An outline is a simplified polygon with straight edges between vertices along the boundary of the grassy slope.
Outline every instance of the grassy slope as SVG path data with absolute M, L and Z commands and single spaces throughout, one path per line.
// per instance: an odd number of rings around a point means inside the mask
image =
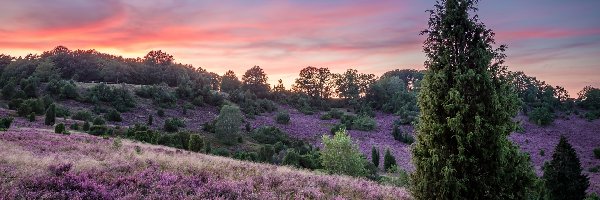
M 324 175 L 308 171 L 270 165 L 239 161 L 231 159 L 181 151 L 172 148 L 143 144 L 123 139 L 123 146 L 117 149 L 113 147 L 113 139 L 104 139 L 80 133 L 69 135 L 53 134 L 50 130 L 35 128 L 13 128 L 6 132 L 0 132 L 0 195 L 0 199 L 11 199 L 19 195 L 30 196 L 47 195 L 44 197 L 59 198 L 63 195 L 73 195 L 85 198 L 98 197 L 113 199 L 135 199 L 143 197 L 152 199 L 177 198 L 274 199 L 297 198 L 320 199 L 344 198 L 351 199 L 409 199 L 408 193 L 402 188 L 382 186 L 370 181 L 341 176 Z M 55 169 L 66 163 L 72 164 L 72 168 L 63 173 L 57 173 Z M 136 147 L 141 148 L 141 153 L 136 152 Z

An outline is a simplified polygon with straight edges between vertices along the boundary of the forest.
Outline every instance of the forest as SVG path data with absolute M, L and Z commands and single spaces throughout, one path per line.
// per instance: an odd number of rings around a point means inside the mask
M 242 75 L 230 70 L 221 75 L 187 64 L 178 63 L 173 56 L 161 50 L 152 50 L 142 58 L 127 58 L 91 50 L 73 50 L 60 45 L 51 50 L 22 57 L 0 54 L 0 170 L 0 199 L 170 199 L 174 197 L 212 199 L 481 199 L 600 199 L 600 143 L 597 136 L 600 120 L 600 89 L 588 85 L 576 94 L 505 66 L 505 45 L 495 45 L 494 34 L 471 12 L 476 10 L 476 1 L 448 0 L 439 2 L 431 12 L 423 48 L 427 58 L 425 70 L 398 68 L 378 75 L 350 68 L 338 74 L 325 67 L 306 66 L 300 70 L 292 86 L 287 88 L 280 79 L 276 85 L 268 85 L 269 75 L 259 66 L 250 66 Z

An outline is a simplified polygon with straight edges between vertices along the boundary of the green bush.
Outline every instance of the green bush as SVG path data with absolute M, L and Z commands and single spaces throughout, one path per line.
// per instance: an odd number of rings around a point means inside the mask
M 258 154 L 255 152 L 236 152 L 233 156 L 233 158 L 241 160 L 256 161 L 258 161 Z
M 280 124 L 289 124 L 290 120 L 290 117 L 288 112 L 279 112 L 276 117 L 276 122 Z
M 35 122 L 36 118 L 35 112 L 34 114 L 33 112 L 29 114 L 28 117 L 29 122 Z
M 203 144 L 204 148 L 204 152 L 206 153 L 208 153 L 212 152 L 211 144 L 210 141 L 206 140 L 204 140 L 204 146 Z
M 271 163 L 273 162 L 273 154 L 275 154 L 274 150 L 273 145 L 267 144 L 262 146 L 261 146 L 258 153 L 258 161 L 262 162 Z
M 218 139 L 224 144 L 230 145 L 235 143 L 235 140 L 234 140 L 238 133 L 242 124 L 242 115 L 240 109 L 237 107 L 228 105 L 224 105 L 221 109 L 219 115 L 216 120 L 215 127 L 215 132 Z
M 197 96 L 199 97 L 194 98 L 192 102 L 193 105 L 198 106 L 203 106 L 204 104 L 204 100 L 202 96 Z
M 104 125 L 93 125 L 90 127 L 89 134 L 96 136 L 99 136 L 104 135 L 108 133 L 108 127 Z
M 63 117 L 65 118 L 71 115 L 71 113 L 69 109 L 65 107 L 61 106 L 57 106 L 56 109 L 56 117 Z
M 218 148 L 213 150 L 212 154 L 219 156 L 228 157 L 230 156 L 230 154 L 229 150 L 228 150 L 224 148 Z
M 281 142 L 286 145 L 289 141 L 288 135 L 276 127 L 270 126 L 264 126 L 254 130 L 251 136 L 253 139 L 262 144 L 276 144 L 277 142 Z
M 121 116 L 121 113 L 114 109 L 111 109 L 109 112 L 104 115 L 104 119 L 107 121 L 117 122 L 121 122 L 123 120 Z
M 134 132 L 134 139 L 139 140 L 137 141 L 145 142 L 151 144 L 156 144 L 160 134 L 151 130 L 140 130 Z
M 82 127 L 82 130 L 85 131 L 89 131 L 90 127 L 90 123 L 87 121 L 85 121 Z
M 355 119 L 352 124 L 352 128 L 358 130 L 365 131 L 369 131 L 374 130 L 377 126 L 377 122 L 373 118 L 366 115 L 361 115 Z
M 380 154 L 378 149 L 374 146 L 372 146 L 371 153 L 372 162 L 376 168 L 377 166 L 378 168 L 380 161 Z
M 352 141 L 350 137 L 346 134 L 345 129 L 337 132 L 333 138 L 326 135 L 323 136 L 323 149 L 320 157 L 322 165 L 326 171 L 336 174 L 344 174 L 352 176 L 366 176 L 367 172 L 365 169 L 365 164 L 368 163 L 363 157 L 358 148 Z
M 330 130 L 331 135 L 335 135 L 336 132 L 337 134 L 337 132 L 342 130 L 346 130 L 346 125 L 342 124 L 337 124 L 333 126 Z
M 5 131 L 5 130 L 9 129 L 13 121 L 13 118 L 9 117 L 4 117 L 0 118 L 0 129 L 1 131 Z
M 554 115 L 549 108 L 545 107 L 540 107 L 533 109 L 534 110 L 529 113 L 529 120 L 536 124 L 540 126 L 543 126 L 548 125 L 553 122 L 554 118 Z
M 134 107 L 136 103 L 133 97 L 129 92 L 123 85 L 119 88 L 115 87 L 110 87 L 104 83 L 100 83 L 88 89 L 85 99 L 89 102 L 94 103 L 103 102 L 110 103 L 113 108 L 121 112 L 125 112 Z
M 56 120 L 55 109 L 56 111 L 55 106 L 54 104 L 51 104 L 46 111 L 45 120 L 45 125 L 50 126 L 54 125 L 54 124 Z
M 188 150 L 195 152 L 200 152 L 203 148 L 204 141 L 203 140 L 200 136 L 199 134 L 191 134 L 190 137 L 189 141 Z
M 548 199 L 581 199 L 585 198 L 586 192 L 589 185 L 589 180 L 587 176 L 583 174 L 580 162 L 575 151 L 564 136 L 561 137 L 552 156 L 552 160 L 544 166 L 544 171 L 543 178 L 545 181 L 546 191 L 548 191 Z
M 79 110 L 81 111 L 78 111 L 70 117 L 75 120 L 88 121 L 92 121 L 92 113 L 88 111 L 83 110 Z
M 344 112 L 338 109 L 333 109 L 331 110 L 327 113 L 327 114 L 332 117 L 330 118 L 336 119 L 340 119 L 344 114 Z
M 321 121 L 322 120 L 331 120 L 332 118 L 332 116 L 328 113 L 326 113 L 320 116 Z
M 93 121 L 92 124 L 95 125 L 105 125 L 106 123 L 104 119 L 100 117 L 96 117 Z
M 166 120 L 165 121 L 164 126 L 164 130 L 168 132 L 176 132 L 181 128 L 185 127 L 185 122 L 180 119 L 176 118 L 170 118 Z
M 215 124 L 216 124 L 216 120 L 212 120 L 214 121 L 209 121 L 203 124 L 203 130 L 207 132 L 213 133 L 217 132 L 214 130 L 216 129 Z
M 388 171 L 393 168 L 392 167 L 397 165 L 395 157 L 392 155 L 389 148 L 387 148 L 385 153 L 384 156 L 384 170 Z
M 64 124 L 62 123 L 60 123 L 56 125 L 55 128 L 55 133 L 62 134 L 68 134 L 67 130 L 66 129 Z
M 379 182 L 384 185 L 388 185 L 396 187 L 405 187 L 409 186 L 410 182 L 410 178 L 407 172 L 401 169 L 400 170 L 398 166 L 394 166 L 388 171 L 394 175 L 390 175 L 382 176 L 379 181 Z
M 17 115 L 24 117 L 34 112 L 37 116 L 38 115 L 44 114 L 45 109 L 45 105 L 41 99 L 28 99 L 26 100 L 21 102 L 18 107 L 17 110 Z
M 72 130 L 79 130 L 79 128 L 80 128 L 78 123 L 75 123 L 71 124 L 69 128 Z
M 340 122 L 345 125 L 346 128 L 351 129 L 353 125 L 354 121 L 357 117 L 353 115 L 343 115 L 341 118 Z
M 283 165 L 288 165 L 296 167 L 300 167 L 300 161 L 301 157 L 296 151 L 292 149 L 288 149 L 288 150 L 282 162 Z
M 153 124 L 153 115 L 149 115 L 147 123 L 148 126 L 152 126 Z

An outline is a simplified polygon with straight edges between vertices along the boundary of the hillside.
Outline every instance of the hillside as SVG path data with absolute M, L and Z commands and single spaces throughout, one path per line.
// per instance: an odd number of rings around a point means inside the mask
M 179 150 L 167 147 L 144 144 L 124 139 L 121 144 L 113 138 L 105 139 L 77 132 L 67 135 L 56 134 L 46 129 L 14 127 L 0 134 L 0 199 L 27 199 L 43 197 L 49 199 L 215 199 L 394 199 L 410 199 L 405 189 L 396 187 L 384 186 L 370 181 L 342 176 L 327 175 L 298 169 L 242 161 Z

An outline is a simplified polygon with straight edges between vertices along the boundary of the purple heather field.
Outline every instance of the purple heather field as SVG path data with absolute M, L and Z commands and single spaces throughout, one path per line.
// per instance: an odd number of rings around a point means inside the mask
M 572 114 L 571 116 L 558 118 L 550 126 L 542 127 L 532 124 L 523 116 L 519 116 L 514 119 L 520 121 L 525 131 L 521 133 L 513 133 L 509 138 L 514 142 L 525 152 L 530 154 L 536 172 L 541 176 L 543 163 L 550 160 L 555 146 L 558 142 L 560 135 L 565 135 L 576 150 L 580 159 L 584 173 L 590 177 L 590 185 L 588 192 L 600 193 L 600 173 L 589 172 L 589 168 L 600 165 L 600 159 L 593 158 L 593 149 L 600 146 L 600 137 L 597 137 L 600 129 L 600 120 L 588 121 Z M 393 123 L 397 116 L 381 113 L 377 113 L 375 118 L 378 124 L 377 128 L 373 131 L 366 131 L 348 130 L 349 134 L 357 144 L 362 152 L 370 158 L 370 150 L 373 145 L 380 147 L 382 153 L 385 148 L 390 148 L 400 166 L 409 172 L 414 170 L 411 161 L 410 145 L 394 140 L 391 134 Z M 296 110 L 286 106 L 281 106 L 279 110 L 287 110 L 291 116 L 290 124 L 284 125 L 276 123 L 274 118 L 277 112 L 263 114 L 252 119 L 246 119 L 254 128 L 266 125 L 276 126 L 294 137 L 306 140 L 317 146 L 321 146 L 320 139 L 323 134 L 329 134 L 330 127 L 339 122 L 339 120 L 319 120 L 320 113 L 312 115 L 305 115 Z M 216 118 L 218 111 L 214 106 L 191 108 L 185 116 L 179 109 L 165 109 L 166 117 L 155 117 L 154 128 L 158 128 L 167 117 L 184 117 L 188 130 L 197 130 L 201 129 L 202 124 Z M 148 104 L 140 103 L 138 107 L 127 113 L 123 113 L 124 121 L 113 125 L 125 126 L 137 123 L 144 123 L 147 119 L 148 113 L 156 111 L 152 108 L 143 106 Z M 25 128 L 51 128 L 35 123 L 30 123 L 24 119 L 16 118 L 13 129 Z M 68 101 L 63 104 L 73 110 L 85 108 L 89 110 L 89 106 L 75 102 Z M 413 126 L 402 126 L 402 131 L 414 133 Z M 2 116 L 7 115 L 9 111 L 0 109 Z M 29 143 L 23 143 L 23 147 L 28 148 Z M 540 150 L 545 151 L 544 156 L 540 155 Z M 67 119 L 66 124 L 73 123 Z M 59 123 L 64 119 L 58 119 Z M 7 140 L 3 136 L 2 140 Z

